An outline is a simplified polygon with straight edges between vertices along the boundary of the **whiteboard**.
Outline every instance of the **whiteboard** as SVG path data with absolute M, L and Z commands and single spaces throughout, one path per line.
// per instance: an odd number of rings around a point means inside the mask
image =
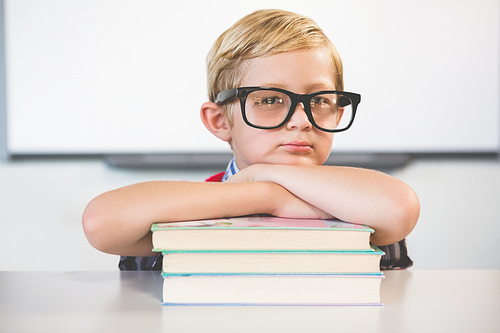
M 204 128 L 199 116 L 200 105 L 206 101 L 205 57 L 214 40 L 238 19 L 259 8 L 282 8 L 310 16 L 324 29 L 341 54 L 344 64 L 345 90 L 359 93 L 363 96 L 354 125 L 349 131 L 335 135 L 333 152 L 424 152 L 498 152 L 500 144 L 499 60 L 500 0 L 440 0 L 402 1 L 342 0 L 316 1 L 275 0 L 229 1 L 192 1 L 133 0 L 4 0 L 7 152 L 12 155 L 142 153 L 230 152 L 228 145 L 214 137 Z

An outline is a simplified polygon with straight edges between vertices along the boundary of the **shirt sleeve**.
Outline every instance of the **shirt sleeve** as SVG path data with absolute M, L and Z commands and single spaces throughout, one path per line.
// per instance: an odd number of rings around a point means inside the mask
M 379 246 L 380 249 L 385 252 L 381 259 L 380 266 L 381 270 L 398 270 L 410 268 L 413 264 L 413 262 L 408 255 L 407 247 L 405 238 L 399 242 L 384 246 Z

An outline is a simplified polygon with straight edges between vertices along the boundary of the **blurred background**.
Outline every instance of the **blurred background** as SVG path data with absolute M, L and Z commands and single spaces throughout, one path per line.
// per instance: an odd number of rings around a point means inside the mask
M 88 244 L 81 226 L 81 215 L 87 203 L 100 193 L 134 183 L 152 180 L 176 180 L 203 181 L 213 174 L 223 171 L 231 156 L 229 147 L 206 131 L 199 118 L 199 108 L 206 100 L 205 57 L 214 40 L 238 19 L 259 8 L 281 8 L 310 16 L 322 27 L 339 50 L 344 62 L 345 90 L 361 93 L 362 99 L 354 125 L 349 131 L 336 135 L 329 164 L 349 165 L 375 168 L 403 180 L 415 189 L 421 201 L 421 216 L 415 229 L 407 238 L 410 256 L 415 262 L 414 269 L 500 269 L 500 159 L 500 0 L 402 2 L 394 0 L 375 2 L 366 0 L 310 1 L 254 1 L 242 5 L 223 0 L 183 4 L 160 0 L 132 1 L 104 0 L 68 1 L 2 0 L 0 114 L 0 270 L 117 270 L 118 257 L 99 252 Z

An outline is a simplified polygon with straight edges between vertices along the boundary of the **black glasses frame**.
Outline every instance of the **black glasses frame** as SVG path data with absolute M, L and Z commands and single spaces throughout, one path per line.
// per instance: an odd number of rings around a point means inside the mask
M 361 95 L 356 93 L 341 91 L 328 90 L 305 94 L 297 94 L 290 91 L 278 88 L 268 87 L 242 87 L 238 88 L 230 89 L 220 92 L 217 96 L 215 102 L 218 105 L 222 105 L 234 97 L 239 97 L 243 119 L 248 126 L 260 129 L 273 129 L 281 127 L 287 123 L 293 115 L 299 102 L 303 104 L 305 112 L 310 123 L 316 128 L 322 131 L 333 133 L 341 132 L 350 128 L 353 123 L 356 113 L 357 107 L 361 100 Z M 290 108 L 286 117 L 283 122 L 276 126 L 268 127 L 255 125 L 249 122 L 246 115 L 245 106 L 247 96 L 252 92 L 257 91 L 258 90 L 265 90 L 281 92 L 289 96 L 291 100 Z M 346 96 L 339 101 L 339 106 L 344 107 L 352 103 L 352 114 L 348 124 L 345 128 L 339 129 L 326 129 L 319 126 L 314 120 L 310 105 L 311 99 L 318 95 L 325 94 L 330 94 L 334 93 Z

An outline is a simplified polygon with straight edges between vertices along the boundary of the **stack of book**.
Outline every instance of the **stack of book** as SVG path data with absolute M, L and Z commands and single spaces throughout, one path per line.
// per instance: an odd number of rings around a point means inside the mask
M 219 219 L 169 223 L 157 223 L 152 226 L 154 250 L 163 252 L 163 305 L 376 305 L 380 305 L 380 286 L 383 275 L 379 267 L 382 251 L 370 245 L 369 240 L 373 230 L 369 227 L 333 220 L 289 219 L 270 217 L 243 217 L 239 218 Z

